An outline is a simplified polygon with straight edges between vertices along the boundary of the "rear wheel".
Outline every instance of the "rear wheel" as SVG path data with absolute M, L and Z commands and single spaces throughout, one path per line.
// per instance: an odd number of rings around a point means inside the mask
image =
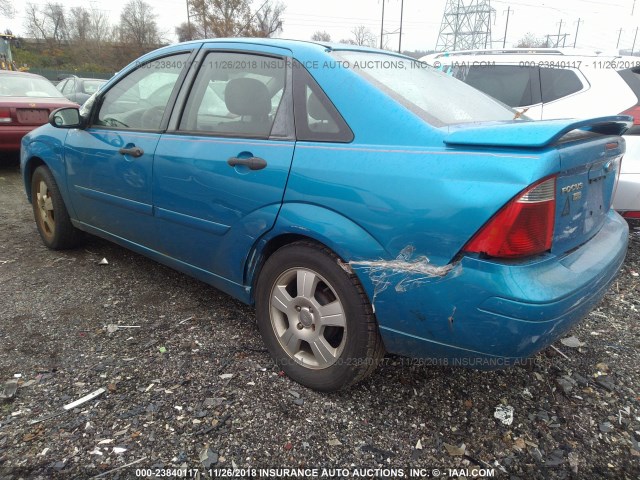
M 55 180 L 49 169 L 45 166 L 39 166 L 33 173 L 31 186 L 32 206 L 37 227 L 43 241 L 48 248 L 56 250 L 72 248 L 78 244 L 82 233 L 72 225 L 66 208 Z
M 311 242 L 297 242 L 282 248 L 273 254 L 264 265 L 257 284 L 256 309 L 259 329 L 269 351 L 280 367 L 290 378 L 303 385 L 320 391 L 334 391 L 351 385 L 363 379 L 374 370 L 384 354 L 384 350 L 373 311 L 366 295 L 356 276 L 345 271 L 339 264 L 339 258 L 328 249 Z

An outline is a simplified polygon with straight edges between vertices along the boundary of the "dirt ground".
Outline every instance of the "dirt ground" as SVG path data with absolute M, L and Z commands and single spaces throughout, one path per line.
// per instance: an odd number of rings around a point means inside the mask
M 0 400 L 0 479 L 183 477 L 194 478 L 233 476 L 229 469 L 274 468 L 318 469 L 317 478 L 354 476 L 375 477 L 481 477 L 519 479 L 640 478 L 640 301 L 640 235 L 633 231 L 625 267 L 604 300 L 570 335 L 578 338 L 558 343 L 536 357 L 531 366 L 491 372 L 428 366 L 390 355 L 370 379 L 347 391 L 328 395 L 306 390 L 279 373 L 263 347 L 250 308 L 204 284 L 105 241 L 91 237 L 80 249 L 62 252 L 48 251 L 40 241 L 15 161 L 5 161 L 0 167 L 0 384 L 17 379 L 18 389 L 11 399 Z M 103 388 L 96 398 L 66 411 L 63 406 Z M 509 426 L 495 416 L 498 408 L 508 419 L 513 409 L 513 421 Z M 235 472 L 265 477 L 269 472 L 240 471 Z M 323 468 L 345 468 L 343 472 L 322 472 Z M 307 469 L 298 478 L 315 474 Z

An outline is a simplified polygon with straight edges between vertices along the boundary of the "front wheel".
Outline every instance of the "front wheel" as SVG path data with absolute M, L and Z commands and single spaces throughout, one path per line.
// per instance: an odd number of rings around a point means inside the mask
M 56 182 L 50 170 L 45 166 L 39 166 L 33 173 L 31 185 L 31 201 L 37 227 L 43 241 L 48 248 L 56 250 L 72 248 L 78 244 L 82 233 L 73 226 Z
M 357 277 L 340 266 L 338 257 L 328 249 L 311 242 L 297 242 L 279 249 L 266 262 L 258 280 L 256 299 L 256 307 L 258 326 L 269 352 L 283 371 L 296 382 L 319 391 L 334 391 L 351 385 L 365 378 L 375 369 L 385 352 L 371 305 Z

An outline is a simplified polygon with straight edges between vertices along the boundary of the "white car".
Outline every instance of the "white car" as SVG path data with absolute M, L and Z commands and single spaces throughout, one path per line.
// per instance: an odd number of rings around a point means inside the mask
M 422 58 L 422 61 L 455 77 L 512 107 L 533 120 L 564 118 L 590 118 L 615 114 L 622 114 L 634 117 L 634 125 L 624 136 L 628 148 L 622 163 L 619 183 L 613 205 L 624 217 L 640 219 L 640 57 L 621 56 L 570 49 L 537 48 L 463 51 L 432 54 Z

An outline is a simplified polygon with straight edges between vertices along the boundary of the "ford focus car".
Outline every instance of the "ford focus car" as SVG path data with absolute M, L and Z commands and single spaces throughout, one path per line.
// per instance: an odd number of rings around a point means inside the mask
M 294 381 L 325 392 L 352 385 L 372 372 L 385 351 L 452 364 L 486 368 L 509 366 L 542 350 L 585 316 L 601 299 L 624 261 L 628 235 L 627 223 L 610 208 L 626 144 L 620 136 L 632 123 L 632 117 L 614 116 L 583 120 L 524 121 L 511 109 L 459 81 L 406 57 L 360 47 L 265 39 L 220 39 L 172 45 L 146 55 L 122 70 L 81 107 L 54 111 L 48 124 L 27 135 L 22 141 L 21 168 L 41 239 L 51 250 L 75 247 L 84 232 L 103 237 L 199 279 L 255 307 L 258 327 L 272 358 Z

